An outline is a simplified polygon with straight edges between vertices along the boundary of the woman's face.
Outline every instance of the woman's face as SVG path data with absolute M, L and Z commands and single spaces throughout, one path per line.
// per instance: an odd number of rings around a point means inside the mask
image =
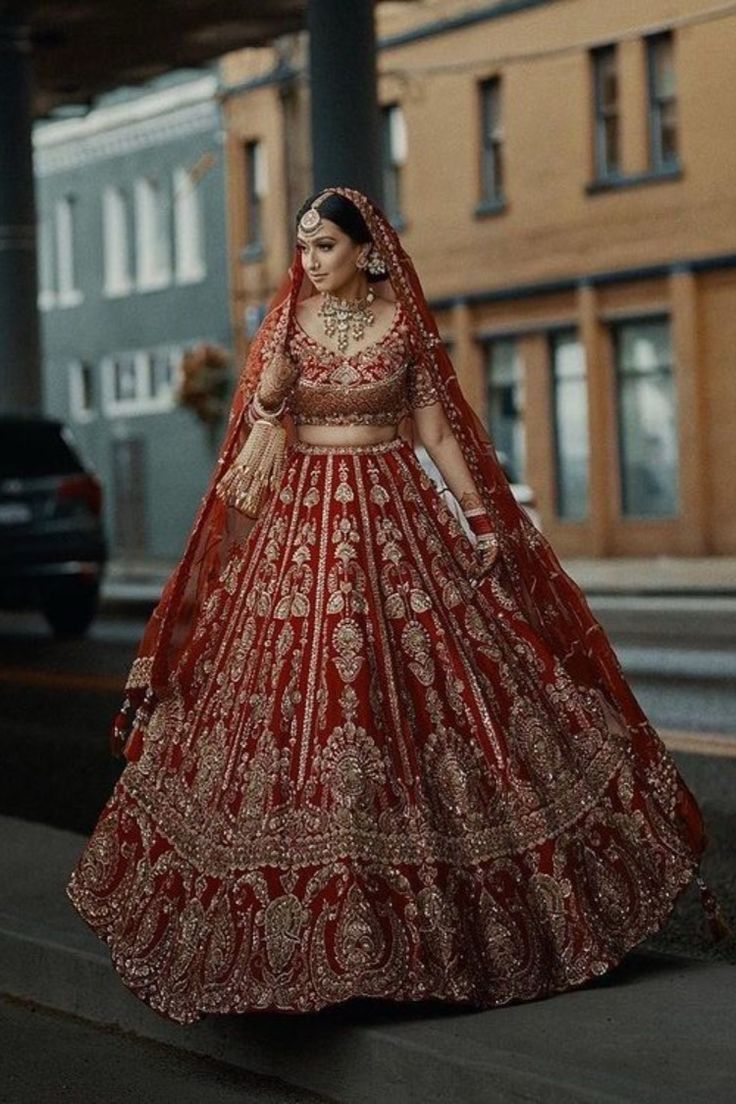
M 357 243 L 335 223 L 324 217 L 317 232 L 308 236 L 299 231 L 297 235 L 297 245 L 301 253 L 303 268 L 319 291 L 339 294 L 340 290 L 353 282 L 358 272 L 357 260 L 367 249 L 368 245 Z

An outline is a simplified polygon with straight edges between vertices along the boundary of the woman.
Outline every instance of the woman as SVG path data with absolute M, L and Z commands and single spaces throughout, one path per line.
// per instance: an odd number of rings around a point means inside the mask
M 183 1023 L 209 1012 L 309 1011 L 359 995 L 408 1000 L 435 998 L 487 1007 L 566 990 L 604 972 L 667 919 L 678 895 L 696 876 L 705 841 L 701 812 L 633 696 L 603 631 L 550 547 L 514 500 L 486 431 L 463 397 L 410 260 L 381 211 L 355 189 L 331 188 L 308 200 L 298 215 L 295 258 L 250 348 L 217 467 L 184 552 L 147 627 L 112 738 L 128 762 L 72 874 L 67 893 L 84 919 L 106 940 L 121 979 L 157 1012 Z M 467 525 L 448 508 L 412 448 L 415 431 L 459 504 Z M 715 900 L 699 877 L 703 903 L 715 928 L 720 923 Z

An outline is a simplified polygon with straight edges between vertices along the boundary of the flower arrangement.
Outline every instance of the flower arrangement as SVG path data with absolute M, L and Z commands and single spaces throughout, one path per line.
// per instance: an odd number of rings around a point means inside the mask
M 229 367 L 231 358 L 226 349 L 218 345 L 207 343 L 200 343 L 186 350 L 182 358 L 179 384 L 176 397 L 178 403 L 192 410 L 203 423 L 211 427 L 217 423 L 226 412 L 230 378 Z

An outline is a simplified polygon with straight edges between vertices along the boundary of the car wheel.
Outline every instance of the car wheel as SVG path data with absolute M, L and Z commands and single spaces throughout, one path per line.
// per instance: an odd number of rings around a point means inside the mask
M 53 585 L 46 585 L 41 596 L 41 604 L 44 615 L 55 636 L 60 637 L 79 637 L 85 634 L 94 618 L 97 611 L 99 598 L 99 582 L 94 580 L 67 579 L 69 580 L 54 580 Z

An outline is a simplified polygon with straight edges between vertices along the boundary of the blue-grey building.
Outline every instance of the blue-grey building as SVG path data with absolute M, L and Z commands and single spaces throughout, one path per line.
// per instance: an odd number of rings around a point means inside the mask
M 172 73 L 141 88 L 104 95 L 86 115 L 39 123 L 33 133 L 39 231 L 39 303 L 42 314 L 45 410 L 66 420 L 87 458 L 93 463 L 104 484 L 106 517 L 114 557 L 125 559 L 171 559 L 178 554 L 210 470 L 217 436 L 175 401 L 181 358 L 186 349 L 204 340 L 231 349 L 225 216 L 224 154 L 216 68 Z

